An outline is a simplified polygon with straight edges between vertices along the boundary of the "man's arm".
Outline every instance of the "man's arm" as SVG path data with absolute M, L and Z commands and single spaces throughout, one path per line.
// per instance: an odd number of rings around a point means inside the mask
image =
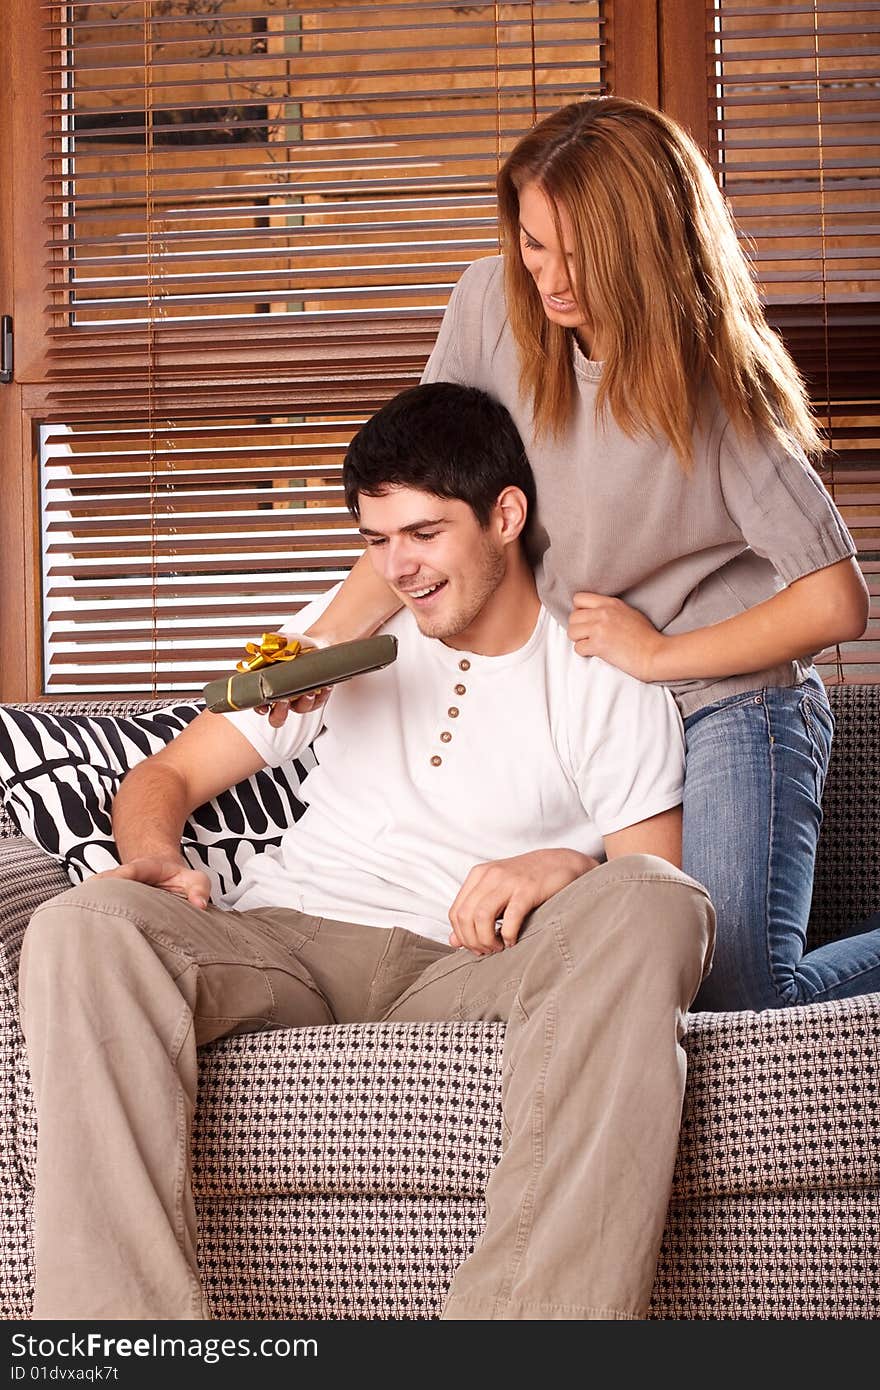
M 666 860 L 680 869 L 682 860 L 682 806 L 677 806 L 649 818 L 602 837 L 608 860 L 630 854 L 651 854 Z
M 576 879 L 597 866 L 595 859 L 570 849 L 537 850 L 507 859 L 476 865 L 467 876 L 449 912 L 451 927 L 450 944 L 483 955 L 502 950 L 516 942 L 526 916 Z M 630 854 L 652 854 L 680 868 L 682 812 L 678 806 L 603 837 L 608 860 Z
M 147 883 L 186 897 L 194 906 L 206 907 L 211 889 L 206 874 L 190 867 L 181 852 L 180 841 L 184 822 L 191 811 L 264 766 L 262 757 L 233 723 L 223 716 L 204 711 L 163 749 L 133 768 L 124 779 L 113 805 L 113 829 L 122 864 L 98 877 L 120 877 Z

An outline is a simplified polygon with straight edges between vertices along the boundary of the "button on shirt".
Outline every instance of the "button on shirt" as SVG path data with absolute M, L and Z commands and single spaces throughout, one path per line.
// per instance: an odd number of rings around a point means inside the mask
M 421 635 L 411 613 L 402 610 L 383 629 L 398 638 L 398 658 L 387 668 L 337 685 L 324 709 L 306 716 L 291 715 L 278 731 L 251 710 L 229 715 L 269 765 L 277 766 L 300 752 L 313 739 L 318 762 L 301 789 L 308 810 L 285 834 L 280 848 L 253 856 L 244 867 L 242 882 L 226 903 L 235 907 L 290 906 L 311 914 L 384 927 L 400 926 L 445 943 L 450 929 L 446 913 L 473 865 L 544 848 L 568 847 L 601 858 L 602 836 L 673 807 L 681 801 L 684 761 L 681 720 L 666 689 L 640 683 L 596 659 L 578 658 L 563 630 L 542 607 L 532 638 L 518 651 L 495 657 L 463 652 Z M 297 616 L 296 627 L 303 631 L 329 601 L 330 596 Z

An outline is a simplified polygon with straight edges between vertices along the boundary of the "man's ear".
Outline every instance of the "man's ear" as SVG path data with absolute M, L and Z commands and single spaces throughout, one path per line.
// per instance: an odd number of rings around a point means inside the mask
M 499 536 L 503 543 L 508 544 L 518 539 L 525 526 L 527 518 L 527 500 L 522 490 L 518 486 L 510 485 L 500 493 L 495 505 L 495 512 L 499 526 Z

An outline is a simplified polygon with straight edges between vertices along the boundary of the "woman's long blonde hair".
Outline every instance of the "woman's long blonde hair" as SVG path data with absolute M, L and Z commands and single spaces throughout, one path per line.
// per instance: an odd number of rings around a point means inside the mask
M 802 381 L 786 349 L 767 324 L 733 220 L 710 169 L 694 142 L 675 122 L 644 104 L 614 97 L 585 100 L 559 109 L 521 138 L 498 174 L 498 201 L 508 310 L 521 361 L 520 388 L 533 401 L 536 429 L 558 435 L 570 420 L 575 393 L 570 331 L 549 321 L 520 251 L 519 193 L 531 183 L 548 195 L 562 246 L 559 208 L 571 219 L 575 279 L 603 350 L 604 365 L 596 409 L 609 410 L 626 433 L 661 433 L 668 437 L 684 467 L 691 465 L 696 402 L 707 380 L 712 382 L 735 427 L 743 434 L 766 430 L 787 448 L 797 445 L 816 458 L 823 448 Z

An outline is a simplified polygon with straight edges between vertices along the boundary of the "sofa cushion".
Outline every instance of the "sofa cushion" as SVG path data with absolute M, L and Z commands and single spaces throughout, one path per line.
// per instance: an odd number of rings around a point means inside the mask
M 0 788 L 4 805 L 21 832 L 60 863 L 73 884 L 120 863 L 111 829 L 111 802 L 126 771 L 163 747 L 201 711 L 199 703 L 180 701 L 167 707 L 132 714 L 56 713 L 51 707 L 24 709 L 10 706 L 0 709 Z M 280 768 L 262 770 L 193 812 L 184 826 L 182 849 L 189 863 L 208 872 L 214 901 L 221 906 L 227 893 L 239 882 L 244 864 L 254 852 L 279 843 L 285 827 L 298 818 L 304 808 L 299 798 L 300 782 L 315 760 L 311 753 Z

